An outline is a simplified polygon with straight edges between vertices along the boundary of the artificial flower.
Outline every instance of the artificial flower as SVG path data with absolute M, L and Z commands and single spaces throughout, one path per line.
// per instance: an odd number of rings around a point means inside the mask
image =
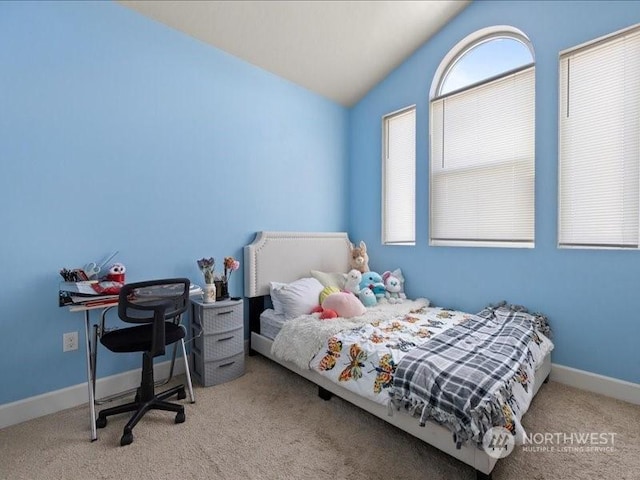
M 214 273 L 215 261 L 213 257 L 209 258 L 210 259 L 203 258 L 197 261 L 198 266 L 203 273 L 206 284 L 214 284 Z
M 230 276 L 232 272 L 238 270 L 240 266 L 240 262 L 232 257 L 225 257 L 224 260 L 224 275 L 225 281 L 229 281 Z

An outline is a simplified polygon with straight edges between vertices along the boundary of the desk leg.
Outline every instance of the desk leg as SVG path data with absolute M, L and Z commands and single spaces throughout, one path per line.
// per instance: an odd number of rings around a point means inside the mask
M 193 391 L 192 383 L 189 365 L 189 358 L 186 351 L 184 339 L 181 339 L 181 343 L 184 363 L 185 365 L 185 371 L 186 377 L 190 398 L 191 403 L 195 403 L 195 399 Z
M 96 422 L 95 415 L 95 401 L 93 385 L 93 378 L 91 367 L 91 356 L 92 348 L 90 338 L 90 325 L 89 310 L 84 311 L 85 317 L 85 342 L 86 356 L 87 378 L 88 395 L 89 399 L 91 435 L 91 441 L 97 440 Z
M 97 366 L 97 357 L 98 329 L 98 325 L 94 324 L 92 328 L 92 339 L 90 344 L 92 347 L 91 349 L 90 360 L 92 384 L 92 389 L 94 397 L 94 404 L 97 403 L 96 397 L 96 388 Z

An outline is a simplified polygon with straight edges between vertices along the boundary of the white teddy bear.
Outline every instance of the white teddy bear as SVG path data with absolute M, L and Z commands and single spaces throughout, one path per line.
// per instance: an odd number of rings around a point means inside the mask
M 346 281 L 345 285 L 344 290 L 352 293 L 357 296 L 360 290 L 359 285 L 362 279 L 362 273 L 355 269 L 349 271 L 346 277 Z

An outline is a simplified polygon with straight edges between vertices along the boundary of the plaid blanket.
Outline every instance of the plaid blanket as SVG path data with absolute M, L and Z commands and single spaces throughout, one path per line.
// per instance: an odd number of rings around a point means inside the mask
M 469 439 L 481 445 L 484 433 L 493 426 L 509 424 L 512 411 L 504 409 L 507 399 L 512 398 L 510 390 L 522 366 L 532 358 L 528 346 L 538 332 L 549 336 L 549 328 L 545 316 L 529 314 L 523 307 L 502 305 L 488 307 L 463 323 L 452 327 L 424 344 L 407 353 L 397 366 L 394 379 L 390 406 L 406 408 L 416 415 L 420 414 L 420 424 L 424 426 L 428 418 L 448 426 L 454 433 L 454 439 L 458 446 Z

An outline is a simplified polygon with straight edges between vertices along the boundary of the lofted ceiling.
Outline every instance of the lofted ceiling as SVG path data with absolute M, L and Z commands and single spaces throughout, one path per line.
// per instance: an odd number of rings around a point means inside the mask
M 120 4 L 178 30 L 345 106 L 352 106 L 405 59 L 470 3 L 466 0 L 404 1 L 266 1 L 119 0 Z

